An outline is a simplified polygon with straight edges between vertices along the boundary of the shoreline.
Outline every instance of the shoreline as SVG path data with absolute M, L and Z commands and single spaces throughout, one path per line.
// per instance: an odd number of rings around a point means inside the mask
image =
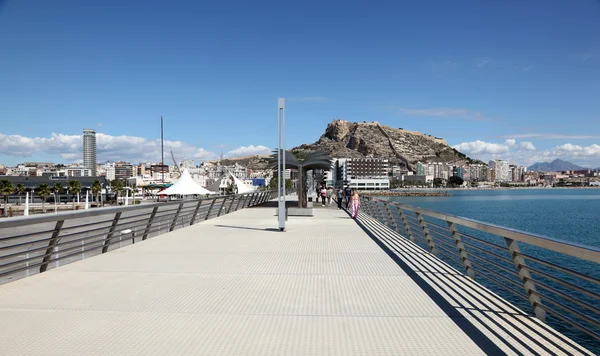
M 358 195 L 371 196 L 399 196 L 420 197 L 446 197 L 453 196 L 449 192 L 445 191 L 400 191 L 388 190 L 386 191 L 358 191 Z

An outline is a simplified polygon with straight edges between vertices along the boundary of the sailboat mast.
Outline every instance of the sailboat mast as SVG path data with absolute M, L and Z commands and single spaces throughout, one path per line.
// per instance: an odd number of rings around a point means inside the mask
M 161 114 L 161 165 L 162 179 L 162 183 L 164 183 L 164 140 L 163 121 L 163 117 Z

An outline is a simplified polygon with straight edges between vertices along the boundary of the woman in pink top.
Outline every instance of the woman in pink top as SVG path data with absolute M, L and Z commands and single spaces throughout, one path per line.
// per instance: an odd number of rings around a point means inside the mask
M 360 198 L 357 192 L 353 190 L 351 194 L 350 200 L 352 209 L 352 218 L 354 219 L 357 217 L 360 205 Z

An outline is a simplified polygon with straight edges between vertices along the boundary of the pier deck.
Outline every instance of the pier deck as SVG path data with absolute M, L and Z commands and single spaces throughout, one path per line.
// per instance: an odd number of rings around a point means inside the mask
M 332 208 L 318 208 L 314 218 L 289 217 L 286 233 L 278 233 L 274 205 L 271 201 L 268 206 L 248 208 L 94 257 L 0 286 L 0 355 L 383 355 L 463 355 L 535 353 L 575 354 L 587 352 L 583 348 L 512 306 L 410 242 L 394 239 L 393 232 L 364 214 L 355 222 L 343 211 Z

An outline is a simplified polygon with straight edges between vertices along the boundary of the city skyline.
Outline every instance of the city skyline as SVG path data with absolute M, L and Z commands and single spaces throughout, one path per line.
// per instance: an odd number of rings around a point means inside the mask
M 50 3 L 37 0 L 28 2 L 0 1 L 0 44 L 7 55 L 0 56 L 0 97 L 4 98 L 0 109 L 0 163 L 13 164 L 26 160 L 69 162 L 80 159 L 81 127 L 97 130 L 98 159 L 138 161 L 160 158 L 158 119 L 165 115 L 165 150 L 171 145 L 177 158 L 206 159 L 226 155 L 268 154 L 276 144 L 276 97 L 286 97 L 288 147 L 316 141 L 333 118 L 359 122 L 376 120 L 386 125 L 410 129 L 446 139 L 451 147 L 482 161 L 497 158 L 525 165 L 559 158 L 588 168 L 600 168 L 600 106 L 595 97 L 600 88 L 600 43 L 594 35 L 600 31 L 600 3 L 591 1 L 574 3 L 540 0 L 517 2 L 428 1 L 403 4 L 392 2 L 375 6 L 346 3 L 258 4 L 242 2 L 201 4 L 183 1 L 176 6 L 156 1 L 132 1 L 125 4 L 112 0 L 98 4 L 68 0 Z

